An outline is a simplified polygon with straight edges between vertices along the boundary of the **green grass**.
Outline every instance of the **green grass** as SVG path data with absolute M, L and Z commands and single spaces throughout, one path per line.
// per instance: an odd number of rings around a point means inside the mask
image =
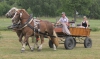
M 91 31 L 90 38 L 91 38 L 93 43 L 92 48 L 84 48 L 84 45 L 82 44 L 77 44 L 75 48 L 71 50 L 67 50 L 65 49 L 63 44 L 60 44 L 57 49 L 57 51 L 53 51 L 53 49 L 51 48 L 49 48 L 48 43 L 48 39 L 45 38 L 45 42 L 44 42 L 42 51 L 38 52 L 36 48 L 32 53 L 30 50 L 26 45 L 26 49 L 25 53 L 20 53 L 20 50 L 22 46 L 20 42 L 19 43 L 18 38 L 15 32 L 11 31 L 0 31 L 2 38 L 0 40 L 0 59 L 100 59 L 100 31 L 92 32 Z M 6 18 L 0 18 L 0 29 L 4 28 L 4 30 L 7 26 L 11 25 L 11 20 Z M 100 20 L 89 20 L 89 24 L 93 27 L 97 27 L 100 28 L 100 25 L 99 27 L 100 23 L 99 24 Z M 56 18 L 48 18 L 42 17 L 39 19 L 48 20 L 52 22 L 55 22 L 56 20 Z M 79 19 L 78 18 L 77 23 L 79 23 L 83 20 L 81 19 Z M 31 45 L 32 45 L 31 41 L 31 37 L 29 40 L 30 40 Z M 72 20 L 72 18 L 68 18 L 71 20 Z
M 93 44 L 92 48 L 84 48 L 84 45 L 82 44 L 77 44 L 75 48 L 71 50 L 67 50 L 65 49 L 63 44 L 60 44 L 58 48 L 57 47 L 57 51 L 53 51 L 53 49 L 49 48 L 48 43 L 48 39 L 45 39 L 45 42 L 44 42 L 42 51 L 39 52 L 35 49 L 32 53 L 28 47 L 26 47 L 26 49 L 25 53 L 20 53 L 21 45 L 18 40 L 18 38 L 15 32 L 11 31 L 1 31 L 1 33 L 3 37 L 0 41 L 0 59 L 98 59 L 100 58 L 99 54 L 100 56 L 100 41 L 99 37 L 100 31 L 98 32 L 91 32 L 90 38 L 92 39 L 93 43 Z M 32 44 L 31 41 L 30 43 Z
M 12 24 L 11 21 L 11 20 L 12 19 L 8 18 L 1 17 L 0 20 L 0 30 L 8 30 L 7 27 Z
M 0 19 L 0 30 L 8 30 L 7 27 L 12 24 L 12 22 L 10 18 L 6 18 L 2 17 Z M 93 28 L 100 29 L 100 25 L 99 27 L 100 23 L 100 20 L 90 19 L 88 19 L 90 27 L 91 28 Z M 57 20 L 61 17 L 51 17 L 53 18 L 49 17 L 38 17 L 43 20 L 47 20 L 51 22 L 56 22 L 56 20 Z M 81 24 L 82 18 L 78 18 L 75 24 L 78 25 L 76 24 Z M 69 17 L 69 21 L 73 20 L 73 18 Z

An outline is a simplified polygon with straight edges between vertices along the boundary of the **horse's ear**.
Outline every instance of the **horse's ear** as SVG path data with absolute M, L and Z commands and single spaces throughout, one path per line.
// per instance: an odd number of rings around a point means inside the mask
M 22 14 L 25 10 L 26 9 L 20 9 L 20 11 Z
M 25 11 L 25 9 L 22 9 L 22 11 Z

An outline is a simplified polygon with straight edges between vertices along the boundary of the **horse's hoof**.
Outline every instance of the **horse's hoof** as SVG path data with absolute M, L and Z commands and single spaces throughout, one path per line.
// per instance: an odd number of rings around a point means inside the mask
M 38 46 L 38 51 L 41 51 L 42 49 L 43 48 L 39 48 Z
M 33 53 L 34 49 L 34 48 L 32 47 L 30 48 Z
M 39 49 L 39 46 L 36 48 Z
M 21 50 L 21 53 L 24 53 L 25 51 L 26 50 Z
M 35 49 L 30 50 L 33 52 L 34 50 Z
M 38 49 L 39 53 L 41 50 L 42 49 Z
M 57 49 L 54 49 L 55 52 Z

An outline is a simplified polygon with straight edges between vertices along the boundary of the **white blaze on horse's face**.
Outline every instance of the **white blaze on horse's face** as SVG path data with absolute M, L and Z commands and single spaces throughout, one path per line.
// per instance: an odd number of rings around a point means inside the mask
M 16 12 L 13 17 L 12 20 L 13 25 L 14 24 L 19 22 L 20 14 L 17 12 Z
M 15 16 L 16 16 L 17 12 L 16 12 L 11 20 L 14 20 Z
M 20 13 L 20 17 L 22 17 L 22 13 Z

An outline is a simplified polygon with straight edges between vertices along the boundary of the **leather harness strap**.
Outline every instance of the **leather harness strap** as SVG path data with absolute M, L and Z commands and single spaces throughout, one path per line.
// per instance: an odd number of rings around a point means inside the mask
M 29 25 L 31 23 L 33 19 L 32 15 L 30 15 L 30 17 L 27 22 L 20 27 L 20 29 L 22 29 L 26 27 L 28 23 Z

